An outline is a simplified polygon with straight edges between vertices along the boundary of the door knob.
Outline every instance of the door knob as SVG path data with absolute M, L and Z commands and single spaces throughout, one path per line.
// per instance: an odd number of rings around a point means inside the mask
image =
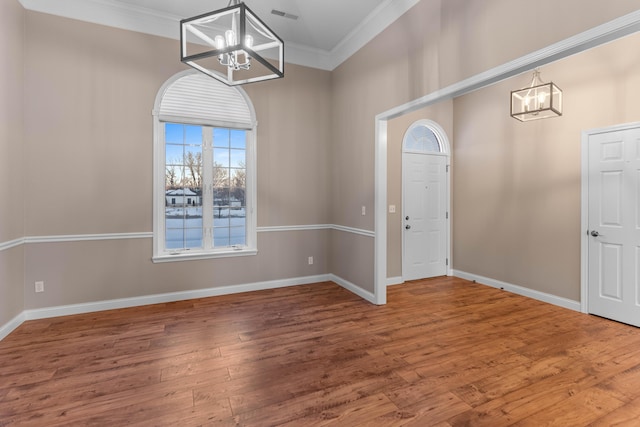
M 592 235 L 590 236 L 596 237 L 600 236 L 599 232 L 595 230 L 592 230 L 590 234 Z
M 411 225 L 407 224 L 405 227 L 405 229 L 409 230 L 411 227 Z
M 409 216 L 406 216 L 405 219 L 406 220 L 408 221 L 409 220 Z

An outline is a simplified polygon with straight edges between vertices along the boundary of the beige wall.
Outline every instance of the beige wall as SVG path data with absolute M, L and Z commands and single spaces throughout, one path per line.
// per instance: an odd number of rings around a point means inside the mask
M 544 81 L 553 81 L 564 90 L 564 113 L 562 117 L 526 123 L 521 123 L 509 117 L 509 91 L 529 85 L 530 74 L 518 76 L 502 83 L 456 99 L 454 105 L 454 245 L 454 268 L 574 300 L 580 300 L 581 131 L 640 120 L 640 104 L 636 101 L 640 89 L 640 55 L 636 54 L 640 40 L 640 35 L 634 35 L 541 68 Z
M 331 208 L 332 223 L 339 225 L 374 231 L 374 150 L 375 146 L 374 120 L 376 115 L 396 106 L 435 90 L 439 87 L 439 28 L 440 0 L 421 2 L 334 71 L 332 75 L 332 123 L 334 132 L 331 145 Z M 332 258 L 339 261 L 342 266 L 348 265 L 348 260 L 353 257 L 352 248 L 358 247 L 371 256 L 360 261 L 357 268 L 367 270 L 368 274 L 359 273 L 355 284 L 365 289 L 373 290 L 374 250 L 374 239 L 346 233 L 331 242 Z M 432 18 L 429 25 L 424 25 L 424 16 Z M 367 215 L 361 216 L 361 206 L 366 208 Z M 332 263 L 332 269 L 339 270 Z
M 157 91 L 167 78 L 183 69 L 180 61 L 171 61 L 177 49 L 177 42 L 155 37 L 27 11 L 27 33 L 25 79 L 25 137 L 26 141 L 25 158 L 26 181 L 25 192 L 30 195 L 26 202 L 26 236 L 38 236 L 137 232 L 152 231 L 152 128 L 151 113 Z
M 333 72 L 333 125 L 336 133 L 332 141 L 332 162 L 335 166 L 332 184 L 332 220 L 336 224 L 374 230 L 374 216 L 360 217 L 360 205 L 366 205 L 368 213 L 373 209 L 374 177 L 374 120 L 376 115 L 536 50 L 638 9 L 640 5 L 639 1 L 615 0 L 605 3 L 595 0 L 569 0 L 560 5 L 555 0 L 546 0 L 532 8 L 528 0 L 496 0 L 488 1 L 466 0 L 423 0 Z M 396 277 L 399 262 L 396 249 L 387 259 L 389 268 L 388 277 Z M 331 245 L 337 259 L 347 258 L 350 254 L 338 245 Z M 396 236 L 394 241 L 389 242 L 391 251 L 398 241 Z M 526 280 L 516 284 L 527 287 L 530 281 Z M 374 269 L 373 256 L 367 268 Z M 451 141 L 456 145 L 457 137 L 455 131 Z M 526 11 L 530 19 L 521 20 Z M 454 154 L 454 168 L 458 167 Z M 454 226 L 454 238 L 458 233 Z M 373 239 L 368 243 L 373 247 Z M 567 294 L 561 291 L 557 295 Z
M 23 84 L 24 12 L 17 0 L 0 1 L 0 244 L 24 237 L 24 226 L 23 149 Z M 23 284 L 24 266 L 23 247 L 19 246 L 6 250 L 0 250 L 0 327 L 24 310 Z
M 7 0 L 0 4 L 0 63 L 0 184 L 0 239 L 0 243 L 23 237 L 24 233 L 23 226 L 24 200 L 22 163 L 23 159 L 23 81 L 24 19 L 24 12 L 17 0 Z
M 438 40 L 439 1 L 422 1 L 411 10 L 416 14 L 406 14 L 334 71 L 332 77 L 332 104 L 334 136 L 332 140 L 332 217 L 335 224 L 370 230 L 374 230 L 373 202 L 374 190 L 374 118 L 378 114 L 417 97 L 438 89 L 438 44 L 427 40 Z M 422 21 L 422 16 L 434 16 L 433 25 L 425 26 Z M 363 204 L 369 213 L 365 216 L 360 215 Z
M 329 164 L 329 151 L 327 147 L 331 138 L 330 93 L 330 72 L 286 64 L 286 78 L 273 81 L 249 85 L 245 88 L 255 107 L 258 119 L 258 226 L 327 224 L 329 220 L 329 193 L 331 168 Z
M 446 86 L 505 63 L 636 10 L 640 8 L 640 0 L 539 0 L 534 3 L 528 0 L 447 0 L 442 2 L 441 43 L 440 69 L 442 85 Z
M 372 266 L 372 260 L 374 256 L 374 248 L 372 244 L 372 237 L 355 234 L 338 230 L 331 230 L 330 245 L 333 249 L 329 251 L 330 272 L 338 277 L 347 281 L 357 286 L 370 294 L 374 294 L 374 272 Z
M 33 309 L 159 294 L 204 289 L 326 274 L 328 265 L 327 252 L 329 230 L 316 231 L 274 232 L 258 233 L 259 254 L 254 256 L 198 261 L 188 261 L 153 264 L 150 259 L 152 247 L 151 239 L 140 239 L 30 244 L 25 249 L 27 266 L 26 282 L 30 284 L 38 280 L 45 280 L 46 293 L 25 292 L 25 305 L 27 309 Z M 306 256 L 314 256 L 314 265 L 308 265 Z
M 179 45 L 176 41 L 27 11 L 26 75 L 26 187 L 26 236 L 40 236 L 152 232 L 152 110 L 157 91 L 170 76 L 186 68 L 178 59 Z M 25 249 L 27 271 L 25 304 L 28 309 L 264 281 L 328 273 L 329 230 L 320 231 L 260 233 L 258 237 L 258 255 L 228 259 L 152 264 L 152 239 L 30 244 Z M 245 86 L 255 108 L 258 121 L 258 226 L 275 226 L 325 224 L 329 219 L 328 143 L 330 132 L 330 73 L 287 64 L 287 79 Z M 35 294 L 32 288 L 35 280 L 45 280 L 45 294 Z M 314 256 L 314 265 L 308 266 L 307 256 Z

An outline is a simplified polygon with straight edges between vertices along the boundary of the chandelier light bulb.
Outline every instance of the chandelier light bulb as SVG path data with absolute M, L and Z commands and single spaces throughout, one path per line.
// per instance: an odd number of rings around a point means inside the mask
M 225 37 L 227 45 L 228 46 L 232 46 L 236 44 L 236 36 L 234 31 L 232 30 L 227 30 L 225 33 Z
M 538 101 L 541 109 L 543 107 L 546 99 L 546 94 L 547 93 L 543 92 L 538 95 Z
M 253 47 L 254 40 L 252 36 L 248 34 L 245 37 L 245 45 L 247 48 L 252 49 Z
M 225 45 L 225 40 L 223 36 L 219 35 L 218 34 L 215 38 L 215 45 L 216 49 L 224 49 Z

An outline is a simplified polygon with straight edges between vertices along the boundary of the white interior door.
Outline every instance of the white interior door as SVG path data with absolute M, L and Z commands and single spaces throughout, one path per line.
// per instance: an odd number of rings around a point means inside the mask
M 403 222 L 404 226 L 403 249 L 403 280 L 411 280 L 446 275 L 447 271 L 447 167 L 447 157 L 442 155 L 417 154 L 404 152 L 403 157 Z
M 588 289 L 587 312 L 640 327 L 640 127 L 593 134 L 588 136 L 589 171 L 588 176 Z

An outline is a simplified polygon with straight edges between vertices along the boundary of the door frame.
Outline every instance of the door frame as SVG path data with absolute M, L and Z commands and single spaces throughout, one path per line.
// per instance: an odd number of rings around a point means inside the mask
M 403 137 L 401 147 L 402 156 L 401 167 L 402 186 L 401 193 L 401 220 L 400 224 L 402 240 L 401 241 L 401 260 L 402 280 L 403 284 L 405 280 L 405 271 L 404 267 L 405 263 L 405 236 L 404 229 L 405 205 L 404 201 L 405 189 L 405 181 L 404 176 L 405 166 L 404 153 L 432 156 L 446 157 L 445 186 L 446 184 L 446 205 L 448 217 L 445 228 L 446 236 L 446 260 L 447 258 L 446 272 L 447 276 L 453 276 L 452 261 L 451 238 L 452 221 L 451 190 L 451 156 L 450 143 L 445 131 L 437 122 L 427 119 L 420 119 L 410 124 L 407 128 Z M 422 125 L 427 127 L 434 132 L 441 146 L 442 151 L 438 153 L 434 152 L 420 152 L 404 149 L 404 143 L 407 132 L 416 125 Z
M 589 293 L 589 274 L 588 270 L 589 264 L 589 171 L 589 136 L 605 133 L 624 131 L 637 128 L 640 128 L 640 122 L 628 123 L 599 128 L 591 129 L 582 131 L 581 142 L 581 247 L 581 282 L 580 307 L 582 313 L 589 313 L 588 301 Z

